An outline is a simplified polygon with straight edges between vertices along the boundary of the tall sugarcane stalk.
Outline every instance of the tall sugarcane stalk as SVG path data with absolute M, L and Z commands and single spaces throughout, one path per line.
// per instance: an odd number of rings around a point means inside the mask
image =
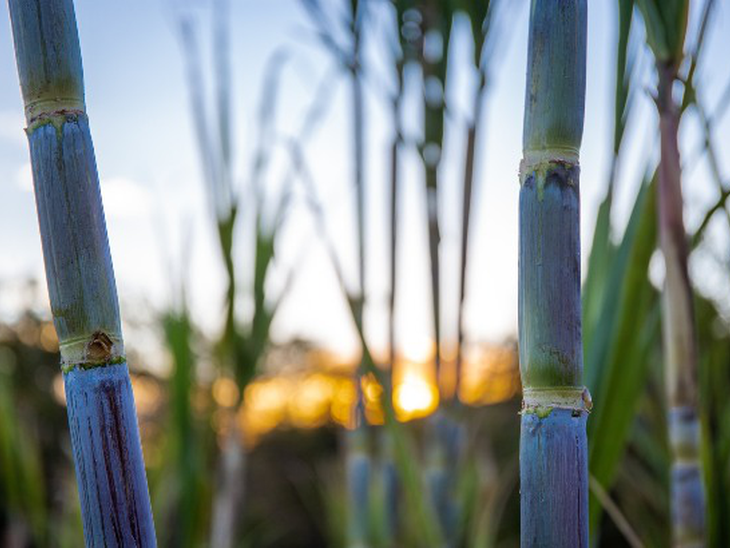
M 441 288 L 439 198 L 439 171 L 444 145 L 446 76 L 452 19 L 452 3 L 438 0 L 423 0 L 418 3 L 421 21 L 420 48 L 420 60 L 422 72 L 424 108 L 423 139 L 420 149 L 424 170 L 430 275 L 434 348 L 435 376 L 438 384 L 442 377 L 441 358 Z M 448 440 L 452 424 L 449 418 L 440 409 L 429 421 L 427 461 L 425 472 L 431 504 L 438 519 L 441 531 L 448 546 L 454 531 L 456 519 L 452 498 L 453 474 L 450 466 Z
M 661 158 L 658 170 L 657 200 L 659 237 L 665 265 L 665 277 L 662 295 L 662 321 L 665 381 L 668 404 L 668 429 L 672 463 L 670 476 L 672 541 L 674 545 L 684 547 L 704 545 L 705 507 L 700 456 L 700 429 L 698 413 L 698 361 L 692 290 L 688 270 L 688 243 L 683 220 L 683 203 L 681 185 L 681 170 L 678 136 L 681 111 L 672 94 L 682 60 L 689 10 L 689 0 L 667 3 L 656 0 L 638 0 L 647 30 L 647 39 L 655 56 L 658 81 L 655 101 L 659 116 Z
M 409 432 L 397 420 L 393 399 L 383 396 L 381 403 L 383 410 L 385 427 L 389 432 L 398 473 L 399 483 L 403 488 L 403 499 L 407 506 L 417 517 L 414 523 L 418 528 L 411 532 L 418 538 L 421 546 L 437 548 L 443 546 L 442 536 L 435 516 L 423 493 L 417 472 L 415 450 Z M 317 231 L 324 244 L 341 291 L 344 296 L 361 344 L 363 354 L 362 363 L 364 371 L 373 376 L 382 387 L 387 385 L 383 371 L 376 366 L 362 327 L 356 320 L 358 296 L 348 289 L 340 262 L 326 227 L 325 213 L 317 196 L 316 187 L 310 171 L 307 165 L 300 142 L 292 141 L 290 148 L 292 162 L 307 193 L 308 203 L 315 219 Z
M 396 85 L 390 101 L 390 112 L 393 125 L 393 134 L 390 147 L 390 168 L 389 191 L 390 196 L 389 221 L 390 234 L 389 247 L 389 265 L 388 328 L 389 372 L 384 377 L 387 383 L 384 387 L 384 398 L 392 398 L 397 357 L 396 336 L 396 297 L 398 264 L 397 260 L 398 238 L 399 181 L 400 147 L 403 141 L 401 118 L 404 89 L 404 80 L 403 76 L 406 54 L 408 46 L 401 34 L 401 22 L 406 10 L 406 1 L 401 0 L 394 3 L 395 31 L 393 58 L 394 72 Z M 400 486 L 391 433 L 384 427 L 380 432 L 381 468 L 384 526 L 384 537 L 387 546 L 395 546 L 399 525 Z
M 219 359 L 223 367 L 233 371 L 240 390 L 245 384 L 246 373 L 254 368 L 241 356 L 241 346 L 236 323 L 236 271 L 233 256 L 233 237 L 238 211 L 236 194 L 233 187 L 231 170 L 232 146 L 230 88 L 229 44 L 227 19 L 229 4 L 227 0 L 216 0 L 213 19 L 215 78 L 215 119 L 217 123 L 212 130 L 207 122 L 202 63 L 193 22 L 187 18 L 180 19 L 180 35 L 184 49 L 194 125 L 205 179 L 210 211 L 215 223 L 226 276 L 226 312 L 224 330 L 221 338 Z M 213 495 L 210 541 L 212 548 L 227 548 L 233 546 L 237 535 L 238 515 L 243 502 L 245 482 L 245 453 L 242 443 L 242 436 L 235 414 L 231 412 L 228 417 L 229 427 L 222 445 L 217 486 Z
M 358 333 L 362 333 L 364 328 L 364 314 L 367 288 L 366 271 L 366 237 L 365 214 L 366 200 L 365 177 L 365 104 L 364 97 L 362 51 L 364 22 L 366 17 L 366 3 L 361 0 L 350 0 L 345 2 L 348 11 L 343 30 L 348 43 L 341 44 L 330 26 L 332 23 L 326 13 L 320 0 L 302 0 L 303 5 L 318 29 L 320 38 L 327 49 L 334 54 L 339 64 L 348 74 L 350 81 L 352 116 L 352 173 L 355 192 L 357 253 L 357 294 L 348 295 Z M 354 376 L 356 391 L 356 401 L 352 414 L 351 429 L 345 433 L 346 468 L 348 496 L 348 546 L 366 546 L 368 534 L 371 462 L 367 447 L 367 427 L 362 383 L 367 373 L 365 350 Z
M 580 285 L 579 152 L 583 132 L 586 58 L 586 0 L 531 0 L 522 162 L 520 166 L 519 241 L 519 349 L 523 396 L 520 449 L 521 495 L 521 546 L 588 546 L 588 481 L 586 423 L 589 401 L 583 382 Z
M 424 134 L 421 152 L 424 167 L 427 213 L 434 343 L 435 353 L 436 379 L 440 377 L 441 353 L 440 262 L 439 257 L 440 239 L 438 186 L 439 188 L 439 169 L 443 150 L 446 72 L 451 24 L 451 13 L 449 3 L 436 0 L 423 0 L 420 10 L 422 19 L 421 48 L 421 63 L 423 74 L 424 116 Z
M 688 249 L 682 214 L 681 173 L 678 140 L 679 115 L 677 106 L 671 96 L 672 87 L 677 77 L 676 68 L 665 64 L 659 67 L 659 83 L 657 105 L 660 115 L 661 157 L 657 192 L 660 243 L 665 262 L 665 282 L 662 294 L 662 320 L 664 347 L 665 379 L 669 407 L 668 416 L 669 436 L 672 458 L 671 481 L 672 529 L 673 542 L 677 546 L 701 546 L 704 540 L 704 497 L 701 472 L 697 382 L 697 354 L 692 291 L 687 267 Z
M 463 364 L 465 333 L 464 315 L 469 252 L 469 238 L 475 181 L 476 145 L 478 140 L 487 82 L 485 45 L 488 31 L 488 15 L 490 8 L 490 0 L 482 2 L 466 2 L 466 9 L 470 19 L 474 49 L 473 56 L 473 65 L 477 71 L 478 82 L 472 101 L 472 117 L 467 126 L 467 138 L 465 155 L 461 218 L 462 222 L 461 231 L 459 275 L 459 296 L 457 316 L 457 342 L 455 376 L 453 397 L 454 401 L 458 400 Z
M 124 351 L 119 308 L 93 147 L 85 105 L 81 55 L 72 0 L 9 1 L 18 70 L 25 109 L 36 200 L 51 307 L 60 348 L 70 430 L 87 546 L 156 546 L 156 542 L 132 389 Z
M 358 255 L 358 289 L 359 293 L 355 307 L 355 321 L 360 332 L 364 332 L 364 315 L 367 287 L 365 233 L 366 229 L 365 222 L 366 195 L 365 188 L 365 137 L 364 100 L 362 76 L 362 32 L 365 13 L 365 4 L 360 0 L 351 0 L 349 30 L 352 42 L 348 65 L 351 83 L 352 103 L 352 129 L 353 179 L 356 195 L 357 251 Z M 348 437 L 346 449 L 349 521 L 348 536 L 348 547 L 353 548 L 360 548 L 368 545 L 369 530 L 371 462 L 367 441 L 367 424 L 365 414 L 365 404 L 362 382 L 367 373 L 365 366 L 364 352 L 355 376 L 357 399 L 354 411 L 354 429 L 345 433 Z
M 225 325 L 217 345 L 217 358 L 221 368 L 231 373 L 237 384 L 239 397 L 236 404 L 224 410 L 227 428 L 220 457 L 219 482 L 213 498 L 211 541 L 212 548 L 224 548 L 235 545 L 239 537 L 246 482 L 246 452 L 243 442 L 245 434 L 239 421 L 240 411 L 244 404 L 245 389 L 253 377 L 269 342 L 270 326 L 278 305 L 291 286 L 291 274 L 272 305 L 266 297 L 265 284 L 272 262 L 277 231 L 283 221 L 286 200 L 279 199 L 271 228 L 265 225 L 263 207 L 264 193 L 262 181 L 273 144 L 273 124 L 280 71 L 287 56 L 280 52 L 272 56 L 264 82 L 263 99 L 259 114 L 259 141 L 255 149 L 248 192 L 244 195 L 250 201 L 244 211 L 251 214 L 255 223 L 253 258 L 249 263 L 253 280 L 250 296 L 254 308 L 242 327 L 236 305 L 241 289 L 237 283 L 237 268 L 234 256 L 236 225 L 241 208 L 238 201 L 242 195 L 235 184 L 233 169 L 233 133 L 231 123 L 229 0 L 216 0 L 214 7 L 213 28 L 215 89 L 212 122 L 208 124 L 200 49 L 192 20 L 184 17 L 180 19 L 180 34 L 185 51 L 193 116 L 211 213 L 217 230 L 218 242 L 225 269 L 227 286 L 225 305 L 226 309 Z

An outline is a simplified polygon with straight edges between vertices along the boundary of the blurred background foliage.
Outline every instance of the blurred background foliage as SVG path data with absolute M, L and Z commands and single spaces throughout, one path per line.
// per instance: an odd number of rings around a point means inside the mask
M 292 138 L 278 130 L 276 114 L 280 77 L 292 61 L 285 49 L 274 54 L 262 83 L 251 164 L 237 177 L 230 112 L 235 102 L 230 73 L 228 2 L 210 1 L 214 31 L 207 35 L 193 11 L 175 11 L 207 204 L 203 204 L 215 233 L 227 284 L 221 332 L 211 335 L 190 314 L 185 260 L 169 268 L 174 301 L 163 311 L 141 303 L 123 303 L 133 382 L 160 546 L 243 546 L 262 547 L 517 546 L 519 542 L 518 456 L 520 388 L 515 342 L 464 342 L 460 325 L 457 341 L 443 339 L 419 360 L 393 349 L 382 355 L 369 348 L 361 313 L 368 304 L 366 290 L 348 283 L 328 227 L 329 212 L 318 197 L 305 147 L 327 113 L 333 84 L 343 78 L 362 93 L 383 102 L 394 133 L 383 146 L 393 165 L 391 199 L 397 199 L 400 156 L 416 153 L 420 163 L 414 170 L 426 189 L 437 189 L 440 154 L 450 146 L 449 131 L 465 134 L 462 252 L 467 256 L 473 171 L 486 141 L 480 123 L 500 48 L 509 37 L 512 16 L 526 13 L 510 0 L 477 3 L 442 0 L 379 2 L 301 0 L 309 39 L 332 54 L 333 69 L 326 73 Z M 668 546 L 668 453 L 661 357 L 659 293 L 663 273 L 657 250 L 654 156 L 646 157 L 626 223 L 616 223 L 618 173 L 628 152 L 625 141 L 648 75 L 653 78 L 642 18 L 633 0 L 616 0 L 613 137 L 605 142 L 611 158 L 603 198 L 594 223 L 583 288 L 585 382 L 594 398 L 588 425 L 591 483 L 591 531 L 596 546 Z M 55 334 L 35 282 L 0 282 L 0 295 L 16 303 L 0 324 L 0 544 L 7 547 L 79 546 L 83 543 Z M 711 107 L 704 103 L 698 68 L 703 62 L 703 41 L 719 3 L 706 0 L 693 9 L 681 70 L 683 117 L 699 128 L 699 139 L 682 152 L 686 171 L 707 159 L 715 203 L 699 212 L 688 236 L 698 267 L 693 268 L 699 341 L 703 465 L 708 506 L 708 546 L 730 546 L 730 295 L 697 279 L 707 267 L 728 276 L 729 182 L 721 169 L 728 147 L 712 133 L 730 104 L 730 86 Z M 297 273 L 296 262 L 283 283 L 271 283 L 270 272 L 277 259 L 278 232 L 287 222 L 292 201 L 305 202 L 339 285 L 321 299 L 341 298 L 349 304 L 350 319 L 362 343 L 362 357 L 345 357 L 310 340 L 271 341 L 270 326 Z M 448 102 L 455 64 L 475 75 L 469 112 Z M 358 52 L 359 40 L 384 42 L 388 67 L 372 67 Z M 447 261 L 426 263 L 437 304 L 440 269 L 467 272 L 465 257 L 459 268 Z M 475 54 L 469 59 L 449 55 L 449 42 L 455 39 L 470 40 Z M 439 215 L 428 215 L 430 244 L 438 259 Z M 147 352 L 134 334 L 151 334 L 161 352 Z M 405 119 L 408 104 L 423 109 L 421 126 Z M 211 68 L 205 65 L 201 47 L 209 39 L 214 54 Z M 273 169 L 273 155 L 286 157 L 286 169 Z M 387 231 L 398 234 L 398 215 L 392 215 Z M 444 207 L 435 191 L 428 208 Z M 360 437 L 343 436 L 357 426 Z M 358 140 L 356 131 L 339 138 Z M 355 420 L 358 406 L 365 420 Z M 458 302 L 460 323 L 464 296 Z M 282 184 L 266 185 L 275 176 Z

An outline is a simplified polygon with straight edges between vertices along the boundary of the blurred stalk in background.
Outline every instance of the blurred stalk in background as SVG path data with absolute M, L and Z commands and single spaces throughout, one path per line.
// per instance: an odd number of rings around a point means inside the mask
M 390 60 L 396 87 L 390 92 L 389 103 L 392 128 L 392 135 L 390 147 L 389 226 L 390 239 L 388 243 L 389 260 L 388 331 L 388 373 L 385 377 L 386 384 L 383 388 L 383 398 L 393 398 L 394 376 L 397 359 L 396 317 L 396 300 L 398 277 L 399 212 L 400 206 L 401 183 L 399 170 L 401 166 L 400 150 L 404 142 L 402 116 L 404 93 L 404 72 L 407 61 L 412 61 L 415 53 L 411 42 L 401 28 L 406 23 L 410 0 L 395 0 L 391 10 L 392 24 L 389 45 Z M 387 429 L 379 429 L 381 503 L 383 538 L 385 547 L 396 546 L 401 520 L 400 504 L 401 498 L 401 488 L 395 458 L 393 442 Z
M 156 542 L 134 402 L 122 337 L 119 309 L 93 148 L 85 105 L 81 55 L 72 0 L 50 0 L 46 2 L 29 2 L 10 0 L 9 4 L 21 87 L 24 102 L 35 192 L 51 307 L 60 347 L 69 422 L 87 546 L 156 546 Z
M 351 295 L 356 330 L 364 335 L 364 316 L 367 298 L 366 197 L 365 154 L 366 150 L 365 111 L 363 72 L 363 53 L 364 31 L 368 17 L 365 1 L 353 0 L 344 3 L 346 12 L 340 23 L 343 29 L 337 29 L 337 24 L 330 20 L 320 0 L 303 0 L 303 5 L 316 29 L 319 39 L 341 68 L 347 72 L 351 86 L 352 178 L 356 196 L 355 200 L 357 273 L 356 292 Z M 368 529 L 371 491 L 370 484 L 373 473 L 372 459 L 368 449 L 369 430 L 365 414 L 363 387 L 367 374 L 364 351 L 361 362 L 355 373 L 356 404 L 353 410 L 351 429 L 346 431 L 344 444 L 348 493 L 348 547 L 359 548 L 368 545 Z M 338 30 L 344 35 L 344 39 L 339 39 Z
M 705 507 L 700 455 L 700 429 L 698 407 L 698 353 L 692 289 L 688 269 L 688 242 L 684 226 L 679 145 L 678 140 L 680 109 L 673 95 L 675 84 L 678 80 L 680 64 L 684 58 L 684 45 L 689 13 L 689 0 L 681 0 L 670 3 L 653 0 L 638 0 L 646 26 L 647 40 L 654 54 L 658 77 L 657 94 L 655 100 L 659 116 L 661 158 L 658 170 L 657 198 L 659 238 L 665 266 L 665 278 L 662 293 L 662 325 L 664 344 L 665 383 L 667 392 L 669 439 L 672 457 L 671 484 L 672 539 L 675 546 L 697 546 L 705 543 Z
M 227 548 L 235 545 L 240 534 L 241 515 L 246 479 L 246 455 L 241 414 L 246 388 L 254 377 L 268 346 L 270 328 L 276 308 L 289 287 L 288 281 L 276 298 L 267 298 L 265 287 L 273 262 L 275 242 L 278 229 L 281 225 L 286 204 L 286 195 L 278 196 L 272 212 L 266 209 L 266 195 L 263 178 L 273 143 L 273 120 L 278 71 L 286 56 L 280 55 L 273 57 L 269 76 L 264 83 L 264 97 L 259 117 L 259 142 L 254 154 L 250 177 L 243 190 L 237 183 L 233 168 L 232 96 L 229 28 L 230 18 L 229 0 L 215 0 L 212 11 L 214 98 L 211 112 L 207 99 L 201 52 L 195 21 L 187 14 L 180 15 L 179 26 L 187 72 L 193 119 L 204 179 L 209 212 L 215 227 L 226 278 L 225 323 L 217 345 L 215 356 L 221 375 L 234 381 L 237 389 L 235 399 L 221 410 L 224 416 L 217 486 L 214 492 L 210 535 L 212 548 Z M 248 249 L 245 245 L 237 246 L 241 213 L 245 217 L 246 225 L 254 227 L 250 243 L 253 250 L 247 261 L 251 269 L 247 272 L 251 285 L 250 293 L 241 289 L 238 284 L 239 272 L 236 256 L 241 248 Z M 236 306 L 244 294 L 253 302 L 253 310 L 243 323 Z
M 422 140 L 419 144 L 424 176 L 430 274 L 430 293 L 432 308 L 435 378 L 443 398 L 444 372 L 442 366 L 442 320 L 441 307 L 442 279 L 440 255 L 441 240 L 439 195 L 440 167 L 444 151 L 447 111 L 446 92 L 452 29 L 455 7 L 452 1 L 425 0 L 417 2 L 421 30 L 419 38 L 419 58 L 421 71 L 422 101 L 424 111 Z M 427 442 L 424 473 L 429 496 L 447 546 L 452 546 L 456 534 L 457 510 L 454 496 L 456 469 L 459 465 L 463 433 L 452 417 L 439 408 L 428 420 L 430 424 Z

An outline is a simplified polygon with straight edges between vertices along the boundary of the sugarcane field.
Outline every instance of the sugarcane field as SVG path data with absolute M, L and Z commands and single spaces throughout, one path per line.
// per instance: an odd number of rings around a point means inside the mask
M 730 548 L 730 0 L 14 0 L 5 1 L 0 21 L 0 548 Z

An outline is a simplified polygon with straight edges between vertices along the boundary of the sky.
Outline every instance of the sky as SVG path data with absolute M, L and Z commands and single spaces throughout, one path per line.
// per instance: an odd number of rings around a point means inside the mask
M 158 314 L 178 298 L 180 279 L 185 281 L 189 306 L 199 326 L 213 336 L 222 324 L 223 272 L 208 211 L 194 134 L 182 52 L 176 24 L 180 2 L 173 0 L 76 0 L 76 9 L 85 73 L 87 109 L 91 123 L 123 316 L 129 319 Z M 317 40 L 298 0 L 232 0 L 231 24 L 232 94 L 236 179 L 241 185 L 250 174 L 263 78 L 272 55 L 285 50 L 288 56 L 278 93 L 276 127 L 281 135 L 295 135 L 322 82 L 326 82 L 327 108 L 320 126 L 306 145 L 306 156 L 327 216 L 328 228 L 350 284 L 355 280 L 356 268 L 349 90 L 347 79 Z M 472 342 L 498 342 L 517 334 L 517 221 L 527 37 L 528 1 L 512 0 L 498 22 L 498 36 L 477 156 L 477 192 L 474 210 L 466 309 L 467 339 Z M 266 288 L 278 295 L 292 270 L 295 282 L 283 300 L 272 328 L 275 341 L 283 342 L 296 337 L 310 339 L 345 355 L 356 351 L 358 343 L 333 271 L 304 200 L 295 198 L 277 243 L 276 266 Z M 0 9 L 0 239 L 0 285 L 29 276 L 43 281 L 43 266 L 7 7 Z M 387 31 L 383 2 L 374 2 L 376 14 L 367 49 L 370 78 L 366 86 L 367 278 L 366 334 L 376 350 L 384 351 L 387 331 L 387 217 L 388 149 L 391 131 L 383 83 L 387 83 L 382 44 L 377 38 Z M 581 157 L 581 215 L 582 259 L 585 267 L 597 209 L 606 189 L 611 156 L 616 12 L 613 0 L 589 0 L 587 90 L 585 128 Z M 403 151 L 397 303 L 398 349 L 415 359 L 428 353 L 431 328 L 425 201 L 417 152 L 407 146 Z M 456 329 L 460 197 L 468 98 L 474 75 L 457 62 L 447 96 L 453 105 L 441 169 L 443 317 L 444 339 L 453 340 Z M 649 95 L 654 78 L 648 51 L 642 50 L 640 88 L 619 176 L 613 228 L 620 233 L 646 167 L 657 160 L 657 121 Z M 705 158 L 697 159 L 698 123 L 688 116 L 681 129 L 687 226 L 692 230 L 716 196 Z M 700 96 L 711 112 L 730 78 L 726 60 L 730 45 L 730 6 L 719 1 L 709 32 L 705 62 L 700 68 Z M 710 228 L 707 250 L 695 255 L 692 266 L 696 284 L 710 292 L 729 294 L 727 271 L 716 266 L 729 263 L 726 228 L 717 217 Z M 715 125 L 722 174 L 730 170 L 730 115 Z M 275 153 L 266 182 L 269 194 L 279 193 L 288 161 L 285 153 Z M 201 37 L 208 46 L 211 27 L 208 0 L 189 0 Z M 451 54 L 457 59 L 470 55 L 464 20 L 459 20 Z M 236 250 L 243 285 L 248 284 L 249 246 L 242 242 Z M 16 303 L 11 292 L 3 291 L 0 312 L 8 314 Z M 694 2 L 689 26 L 694 30 L 701 2 Z M 245 241 L 247 223 L 240 223 L 240 242 Z M 661 265 L 652 268 L 661 278 Z

